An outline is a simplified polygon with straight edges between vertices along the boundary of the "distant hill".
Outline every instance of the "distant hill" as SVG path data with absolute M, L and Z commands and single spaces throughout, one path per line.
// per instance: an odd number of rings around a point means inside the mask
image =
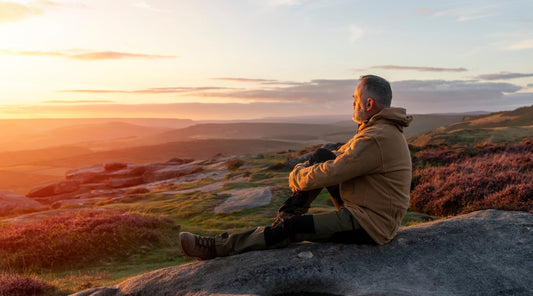
M 487 142 L 502 143 L 506 142 L 513 143 L 518 142 L 525 138 L 529 138 L 533 137 L 533 106 L 522 107 L 512 111 L 506 111 L 474 116 L 467 116 L 463 121 L 434 129 L 426 132 L 409 137 L 408 140 L 411 144 L 418 146 L 423 146 L 429 144 L 445 144 L 452 145 L 456 144 L 465 145 Z
M 126 138 L 132 138 L 145 136 L 164 132 L 172 129 L 181 128 L 192 124 L 191 120 L 170 119 L 60 119 L 22 119 L 18 120 L 0 120 L 0 127 L 3 136 L 0 140 L 0 151 L 10 151 L 38 149 L 68 145 L 73 145 L 99 149 L 106 142 L 112 140 L 123 140 Z

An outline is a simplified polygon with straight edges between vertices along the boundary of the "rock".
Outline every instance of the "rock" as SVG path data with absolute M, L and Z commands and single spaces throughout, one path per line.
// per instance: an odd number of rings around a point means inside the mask
M 74 192 L 80 188 L 79 184 L 73 181 L 63 181 L 56 183 L 42 187 L 35 188 L 30 191 L 27 195 L 27 197 L 44 197 L 48 196 L 64 194 Z
M 200 172 L 204 169 L 197 165 L 179 165 L 171 166 L 173 165 L 168 165 L 155 169 L 147 170 L 147 172 L 143 174 L 144 183 L 150 183 L 163 180 L 175 178 Z
M 109 163 L 105 163 L 103 166 L 106 171 L 114 171 L 126 168 L 129 165 L 125 163 L 115 162 L 111 162 Z
M 189 163 L 194 161 L 194 159 L 185 159 L 177 158 L 173 158 L 168 161 L 167 162 L 167 163 L 178 164 L 184 164 Z
M 224 191 L 219 194 L 227 194 L 232 195 L 227 199 L 220 205 L 215 208 L 213 212 L 230 212 L 245 209 L 261 206 L 271 203 L 272 193 L 270 187 L 258 187 L 254 188 L 235 189 Z
M 74 181 L 81 184 L 91 183 L 95 183 L 102 180 L 97 177 L 101 176 L 105 174 L 105 169 L 102 164 L 94 165 L 67 171 L 66 175 L 66 179 Z
M 254 159 L 263 159 L 266 157 L 262 154 L 253 154 L 249 156 L 251 157 L 249 158 Z
M 513 212 L 486 210 L 444 220 L 402 228 L 392 242 L 384 246 L 304 243 L 287 248 L 252 252 L 161 269 L 131 278 L 113 287 L 97 288 L 73 294 L 77 296 L 172 295 L 338 295 L 412 295 L 416 296 L 473 295 L 533 295 L 533 247 L 533 214 L 522 212 Z
M 107 181 L 107 185 L 112 188 L 118 188 L 129 187 L 139 185 L 144 183 L 144 181 L 143 177 L 131 177 L 127 178 L 121 178 L 111 179 Z
M 142 176 L 146 171 L 149 166 L 139 165 L 127 165 L 124 167 L 122 163 L 109 163 L 109 170 L 105 170 L 107 165 L 95 165 L 72 170 L 68 171 L 66 174 L 66 179 L 80 184 L 101 183 L 114 178 L 122 178 Z M 149 165 L 152 167 L 157 166 L 158 168 L 162 165 Z
M 67 208 L 74 208 L 78 207 L 91 206 L 97 204 L 98 200 L 97 200 L 91 198 L 87 199 L 82 199 L 64 200 L 60 200 L 55 202 L 51 204 L 52 209 Z
M 26 197 L 26 196 L 7 191 L 0 191 L 0 214 L 7 214 L 11 213 L 15 211 L 23 211 L 31 209 L 36 209 L 44 207 L 42 204 L 32 199 Z

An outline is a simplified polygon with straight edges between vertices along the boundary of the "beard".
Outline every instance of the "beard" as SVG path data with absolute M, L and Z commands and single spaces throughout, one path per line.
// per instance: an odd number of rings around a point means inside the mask
M 356 110 L 355 109 L 352 116 L 352 120 L 357 123 L 360 124 L 361 124 L 366 120 L 364 119 L 363 119 L 360 113 Z

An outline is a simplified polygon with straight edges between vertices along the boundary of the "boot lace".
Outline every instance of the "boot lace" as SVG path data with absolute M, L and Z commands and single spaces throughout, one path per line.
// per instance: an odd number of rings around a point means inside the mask
M 208 237 L 196 236 L 195 238 L 195 242 L 197 246 L 207 249 L 209 253 L 209 256 L 214 258 L 216 256 L 215 239 Z

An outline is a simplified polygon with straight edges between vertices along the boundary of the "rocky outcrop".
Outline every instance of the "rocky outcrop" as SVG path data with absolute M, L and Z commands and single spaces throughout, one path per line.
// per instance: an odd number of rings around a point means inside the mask
M 96 288 L 75 294 L 76 296 L 171 295 L 367 295 L 510 295 L 533 295 L 533 247 L 533 214 L 522 212 L 511 212 L 486 210 L 444 220 L 402 228 L 392 242 L 383 246 L 303 243 L 284 249 L 251 252 L 233 256 L 162 269 L 132 278 L 112 287 Z
M 40 203 L 23 195 L 22 195 L 7 191 L 0 191 L 0 214 L 13 212 L 14 210 L 21 211 L 34 210 L 41 209 L 45 206 Z
M 174 179 L 193 174 L 198 174 L 204 170 L 204 165 L 199 162 L 194 162 L 190 159 L 183 159 L 175 158 L 165 163 L 156 163 L 144 165 L 114 162 L 89 166 L 71 170 L 66 173 L 66 180 L 45 186 L 32 189 L 27 195 L 36 201 L 56 207 L 60 207 L 68 204 L 75 205 L 80 203 L 74 202 L 65 202 L 66 200 L 81 199 L 88 199 L 96 197 L 105 197 L 116 198 L 121 197 L 129 191 L 141 185 L 147 185 L 171 179 Z

